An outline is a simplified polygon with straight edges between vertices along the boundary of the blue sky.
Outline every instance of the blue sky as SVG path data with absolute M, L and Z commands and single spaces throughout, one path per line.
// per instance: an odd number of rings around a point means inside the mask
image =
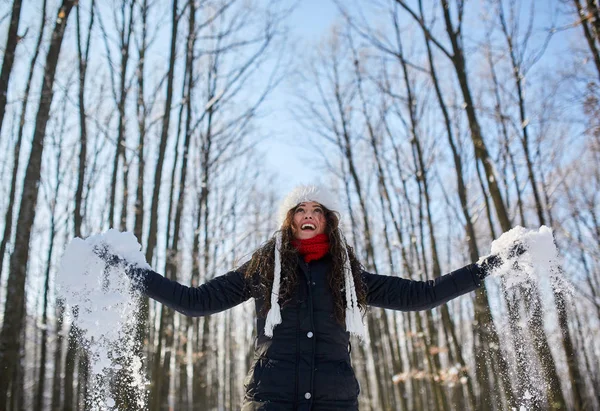
M 312 148 L 306 143 L 306 137 L 302 135 L 302 131 L 293 118 L 288 107 L 293 100 L 290 91 L 289 83 L 283 82 L 273 95 L 269 106 L 274 108 L 275 112 L 265 118 L 266 124 L 262 125 L 263 131 L 275 135 L 262 142 L 259 149 L 266 151 L 266 166 L 278 174 L 277 182 L 282 195 L 293 188 L 297 184 L 310 182 L 319 179 L 319 171 L 314 169 L 315 162 L 310 161 Z M 299 2 L 297 7 L 290 17 L 289 24 L 291 31 L 291 42 L 297 44 L 297 53 L 293 60 L 293 64 L 300 63 L 305 54 L 308 54 L 312 44 L 316 44 L 329 28 L 339 15 L 337 8 L 333 1 L 321 0 L 304 0 Z

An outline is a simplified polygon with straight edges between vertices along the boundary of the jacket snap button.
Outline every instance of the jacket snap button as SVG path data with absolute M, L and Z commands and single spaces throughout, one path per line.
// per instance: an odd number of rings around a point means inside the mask
M 311 397 L 311 393 L 307 392 L 306 394 L 305 392 L 305 397 L 306 399 L 310 399 Z
M 317 284 L 313 281 L 312 284 L 314 286 Z
M 310 338 L 314 337 L 313 336 L 313 332 L 308 331 L 310 332 L 307 333 L 307 337 Z

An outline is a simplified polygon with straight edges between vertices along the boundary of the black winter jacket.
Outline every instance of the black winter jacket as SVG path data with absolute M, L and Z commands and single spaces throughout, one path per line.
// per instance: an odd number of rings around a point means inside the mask
M 273 339 L 264 335 L 265 317 L 258 315 L 256 321 L 257 336 L 255 340 L 253 364 L 244 382 L 246 392 L 242 411 L 309 411 L 359 410 L 357 398 L 360 390 L 350 362 L 349 345 L 349 333 L 334 318 L 334 306 L 327 280 L 331 260 L 328 255 L 321 259 L 307 264 L 300 257 L 297 266 L 299 283 L 296 300 L 285 305 L 281 308 L 282 321 L 274 330 Z M 188 287 L 172 281 L 152 271 L 143 271 L 143 286 L 148 296 L 186 315 L 193 316 L 203 316 L 226 310 L 254 297 L 257 314 L 261 312 L 264 302 L 263 296 L 253 295 L 251 281 L 242 272 L 233 271 L 213 279 L 198 287 Z M 479 267 L 473 264 L 431 281 L 413 281 L 397 277 L 379 275 L 363 272 L 362 277 L 367 288 L 367 305 L 405 311 L 412 311 L 430 309 L 477 288 L 480 284 L 478 273 Z

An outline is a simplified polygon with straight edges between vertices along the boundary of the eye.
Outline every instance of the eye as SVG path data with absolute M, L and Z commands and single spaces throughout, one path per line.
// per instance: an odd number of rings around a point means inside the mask
M 305 211 L 303 207 L 299 207 L 295 210 L 295 214 L 296 213 L 304 212 Z
M 319 208 L 315 208 L 314 211 L 315 212 L 319 213 L 323 213 L 323 209 Z

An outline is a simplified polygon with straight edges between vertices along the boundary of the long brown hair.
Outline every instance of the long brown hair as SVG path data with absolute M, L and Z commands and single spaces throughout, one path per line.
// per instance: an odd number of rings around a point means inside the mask
M 337 213 L 322 206 L 327 223 L 325 231 L 329 238 L 332 263 L 331 268 L 327 274 L 329 286 L 333 297 L 336 320 L 341 324 L 345 324 L 345 312 L 346 306 L 344 290 L 344 269 L 345 253 L 343 247 L 346 245 L 351 266 L 358 304 L 363 313 L 366 311 L 366 292 L 361 275 L 363 268 L 357 259 L 352 247 L 348 246 L 339 229 L 339 217 Z M 282 244 L 280 252 L 281 260 L 281 281 L 279 297 L 281 307 L 293 300 L 298 283 L 297 274 L 297 266 L 298 250 L 291 244 L 294 237 L 292 231 L 292 222 L 297 206 L 289 210 L 279 232 L 282 236 Z M 252 254 L 252 258 L 244 269 L 247 277 L 257 276 L 254 281 L 256 293 L 264 298 L 264 306 L 260 314 L 265 316 L 271 305 L 271 293 L 274 276 L 274 257 L 275 235 Z

